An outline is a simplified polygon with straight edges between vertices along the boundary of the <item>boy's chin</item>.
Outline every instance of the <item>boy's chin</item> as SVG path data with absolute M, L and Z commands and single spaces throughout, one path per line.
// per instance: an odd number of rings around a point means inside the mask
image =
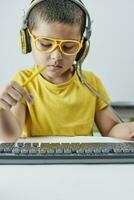
M 53 79 L 59 77 L 61 73 L 53 71 L 47 71 L 45 74 L 45 76 L 51 79 Z

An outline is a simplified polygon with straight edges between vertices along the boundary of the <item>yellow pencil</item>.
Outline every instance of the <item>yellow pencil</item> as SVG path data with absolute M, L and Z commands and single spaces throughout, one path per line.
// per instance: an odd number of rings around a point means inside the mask
M 42 67 L 42 68 L 38 70 L 33 74 L 25 81 L 24 80 L 24 84 L 23 82 L 21 86 L 24 87 L 30 82 L 39 74 L 43 71 L 44 71 L 47 66 L 46 66 Z

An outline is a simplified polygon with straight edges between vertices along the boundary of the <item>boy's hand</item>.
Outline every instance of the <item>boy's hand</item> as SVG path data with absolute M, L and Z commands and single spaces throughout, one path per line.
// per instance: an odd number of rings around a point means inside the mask
M 130 126 L 129 130 L 130 128 L 130 136 L 129 134 L 130 140 L 134 140 L 134 122 L 129 122 Z
M 11 81 L 8 85 L 4 87 L 0 93 L 0 108 L 2 108 L 6 110 L 9 110 L 19 102 L 21 102 L 21 101 L 24 97 L 25 99 L 28 103 L 32 103 L 32 99 L 33 101 L 32 95 L 27 92 L 26 91 L 26 90 L 16 82 L 15 81 Z
M 134 140 L 134 132 L 130 134 L 130 140 Z

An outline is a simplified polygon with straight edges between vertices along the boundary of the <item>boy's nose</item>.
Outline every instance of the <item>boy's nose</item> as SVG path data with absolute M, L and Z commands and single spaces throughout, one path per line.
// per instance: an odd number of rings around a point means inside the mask
M 54 60 L 61 60 L 62 58 L 62 52 L 61 52 L 59 47 L 56 47 L 51 53 L 51 58 Z

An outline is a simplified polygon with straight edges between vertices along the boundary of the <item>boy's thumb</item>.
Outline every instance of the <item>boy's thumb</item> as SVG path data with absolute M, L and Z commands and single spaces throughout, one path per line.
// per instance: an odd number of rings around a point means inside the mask
M 33 96 L 30 92 L 28 95 L 27 102 L 30 104 L 32 104 L 33 100 Z
M 133 131 L 130 135 L 130 138 L 133 139 L 134 139 L 134 133 Z

